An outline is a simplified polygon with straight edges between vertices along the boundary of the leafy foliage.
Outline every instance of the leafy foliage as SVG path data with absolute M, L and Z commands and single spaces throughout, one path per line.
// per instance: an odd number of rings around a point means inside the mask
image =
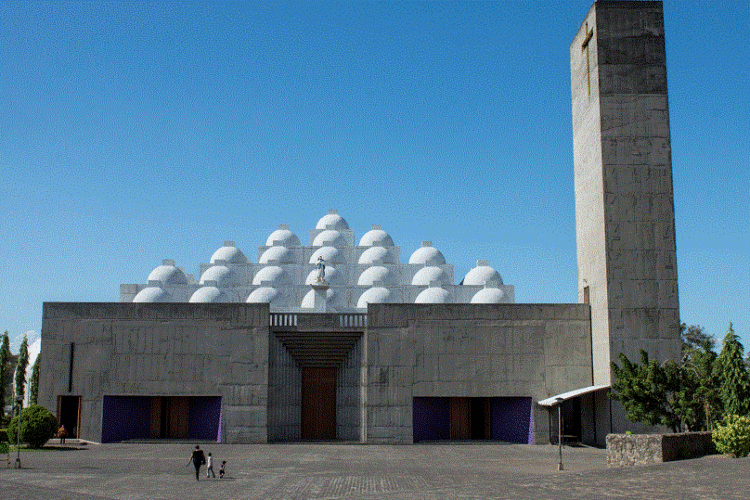
M 721 453 L 729 453 L 733 454 L 737 457 L 743 457 L 750 454 L 750 417 L 746 416 L 732 415 L 728 415 L 725 419 L 724 424 L 719 426 L 713 432 L 712 437 L 717 449 Z
M 699 326 L 686 327 L 683 323 L 681 327 L 682 349 L 682 359 L 679 364 L 669 360 L 662 364 L 648 359 L 647 352 L 641 351 L 641 364 L 632 363 L 624 354 L 620 355 L 622 367 L 612 362 L 612 368 L 615 379 L 612 385 L 612 398 L 621 401 L 631 421 L 643 422 L 649 425 L 664 425 L 676 432 L 683 429 L 694 431 L 712 429 L 725 411 L 741 414 L 749 413 L 743 405 L 750 405 L 750 379 L 742 359 L 742 347 L 731 328 L 719 357 L 714 350 L 716 340 Z
M 15 377 L 16 391 L 15 390 L 16 396 L 24 396 L 25 392 L 26 376 L 26 370 L 28 366 L 29 359 L 28 346 L 28 339 L 25 334 L 19 350 L 18 364 L 17 362 Z M 14 403 L 14 415 L 18 415 L 20 407 L 17 403 Z
M 40 448 L 51 438 L 55 435 L 57 428 L 57 420 L 49 410 L 39 405 L 31 405 L 21 411 L 21 441 L 28 443 L 31 448 Z M 8 427 L 8 436 L 11 443 L 17 441 L 18 416 L 14 416 Z
M 39 382 L 39 371 L 40 361 L 41 355 L 39 354 L 36 358 L 35 362 L 32 368 L 29 391 L 29 404 L 33 405 L 37 404 L 38 400 Z
M 715 422 L 721 418 L 723 408 L 719 392 L 720 379 L 714 367 L 717 356 L 714 349 L 716 343 L 715 338 L 711 335 L 704 333 L 702 327 L 692 325 L 687 328 L 683 322 L 681 326 L 682 350 L 682 385 L 680 397 L 684 421 L 689 430 L 694 431 L 712 429 Z
M 702 350 L 706 351 L 715 349 L 716 340 L 714 336 L 706 333 L 705 334 L 703 327 L 696 325 L 687 326 L 685 323 L 681 323 L 680 328 L 680 333 L 682 344 L 682 349 L 683 355 L 690 351 L 697 350 Z
M 744 349 L 730 323 L 729 329 L 723 341 L 723 346 L 714 366 L 714 372 L 720 383 L 719 393 L 724 407 L 725 414 L 746 415 L 750 413 L 750 376 L 743 359 L 743 353 Z
M 4 409 L 6 397 L 5 391 L 6 387 L 6 376 L 9 371 L 11 356 L 9 345 L 9 337 L 7 329 L 2 336 L 2 343 L 0 346 L 0 427 L 5 423 L 5 416 Z
M 676 432 L 680 429 L 682 422 L 679 409 L 680 369 L 678 365 L 672 361 L 661 364 L 654 360 L 649 360 L 647 352 L 640 350 L 641 364 L 634 364 L 624 354 L 620 354 L 621 367 L 612 361 L 612 369 L 615 376 L 612 386 L 611 398 L 621 401 L 627 413 L 627 418 L 635 422 L 643 422 L 649 425 L 664 425 Z

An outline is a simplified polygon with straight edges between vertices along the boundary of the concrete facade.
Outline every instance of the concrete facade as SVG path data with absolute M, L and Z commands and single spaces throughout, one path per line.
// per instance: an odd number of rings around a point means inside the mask
M 457 305 L 386 304 L 372 305 L 367 315 L 272 314 L 265 304 L 194 304 L 46 303 L 44 309 L 45 354 L 42 358 L 40 404 L 55 409 L 59 396 L 81 396 L 79 436 L 95 441 L 102 439 L 104 397 L 221 397 L 221 441 L 233 443 L 300 440 L 301 368 L 313 354 L 300 354 L 289 347 L 301 338 L 308 338 L 308 353 L 340 336 L 349 335 L 353 340 L 339 362 L 336 392 L 336 439 L 378 443 L 412 443 L 413 398 L 492 398 L 525 397 L 533 405 L 530 442 L 548 442 L 548 412 L 532 403 L 573 386 L 585 386 L 591 383 L 590 314 L 588 306 L 579 304 Z
M 611 384 L 610 364 L 621 353 L 637 360 L 639 349 L 645 349 L 653 359 L 676 359 L 679 355 L 679 317 L 672 180 L 663 14 L 661 2 L 595 2 L 570 46 L 574 149 L 579 301 L 591 303 L 595 384 Z

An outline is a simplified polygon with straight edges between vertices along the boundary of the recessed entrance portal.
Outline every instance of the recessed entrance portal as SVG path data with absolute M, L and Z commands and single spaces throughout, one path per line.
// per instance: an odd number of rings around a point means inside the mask
M 221 397 L 181 396 L 104 396 L 103 403 L 102 442 L 114 442 L 135 439 L 191 439 L 220 441 Z
M 336 383 L 337 367 L 302 367 L 301 435 L 302 439 L 327 440 L 336 439 Z
M 531 410 L 531 398 L 483 398 L 449 397 L 442 398 L 428 397 L 418 397 L 413 399 L 413 442 L 433 440 L 478 440 L 487 439 L 520 443 L 532 443 Z

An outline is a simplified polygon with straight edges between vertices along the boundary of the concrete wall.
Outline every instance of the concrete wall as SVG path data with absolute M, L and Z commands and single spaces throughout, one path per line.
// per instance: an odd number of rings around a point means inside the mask
M 530 397 L 535 401 L 573 389 L 592 385 L 589 306 L 581 304 L 441 305 L 392 304 L 372 304 L 369 309 L 367 339 L 367 438 L 369 442 L 412 443 L 412 397 Z M 534 407 L 535 442 L 548 442 L 548 411 Z
M 679 354 L 679 320 L 670 139 L 662 2 L 599 1 L 593 5 L 570 46 L 576 201 L 576 217 L 580 300 L 584 301 L 584 289 L 588 286 L 592 313 L 595 384 L 611 383 L 610 363 L 622 352 L 633 360 L 643 348 L 655 359 L 676 358 Z M 614 429 L 624 429 L 628 424 L 621 412 L 612 412 Z
M 41 366 L 39 403 L 55 411 L 59 395 L 82 395 L 80 437 L 94 441 L 101 440 L 103 395 L 120 395 L 221 396 L 223 409 L 223 441 L 231 443 L 266 441 L 268 366 L 268 306 L 259 304 L 144 304 L 122 303 L 45 303 L 43 313 Z M 71 343 L 75 344 L 72 370 L 69 365 Z M 69 388 L 69 375 L 72 371 L 72 385 Z
M 301 373 L 297 364 L 283 345 L 275 336 L 271 335 L 269 343 L 268 432 L 268 441 L 288 441 L 299 440 L 301 436 Z

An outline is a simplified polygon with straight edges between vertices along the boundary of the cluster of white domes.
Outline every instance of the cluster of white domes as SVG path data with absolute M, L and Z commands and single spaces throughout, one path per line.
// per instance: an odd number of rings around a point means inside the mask
M 264 246 L 259 247 L 256 265 L 230 240 L 214 252 L 208 264 L 201 264 L 198 281 L 176 266 L 174 261 L 166 260 L 149 274 L 147 285 L 121 285 L 121 300 L 137 302 L 233 302 L 266 303 L 275 311 L 294 311 L 317 310 L 315 290 L 311 286 L 317 284 L 318 272 L 316 265 L 320 257 L 325 263 L 325 283 L 328 287 L 317 296 L 318 304 L 324 299 L 326 311 L 360 311 L 375 303 L 410 303 L 432 304 L 455 303 L 513 303 L 513 286 L 503 284 L 500 274 L 485 261 L 478 261 L 477 267 L 470 270 L 459 285 L 454 285 L 453 265 L 447 264 L 444 255 L 427 240 L 412 253 L 407 263 L 401 263 L 401 251 L 387 232 L 377 225 L 365 233 L 356 246 L 353 232 L 344 218 L 333 210 L 320 219 L 310 234 L 310 246 L 302 246 L 298 237 L 284 224 L 269 235 Z

